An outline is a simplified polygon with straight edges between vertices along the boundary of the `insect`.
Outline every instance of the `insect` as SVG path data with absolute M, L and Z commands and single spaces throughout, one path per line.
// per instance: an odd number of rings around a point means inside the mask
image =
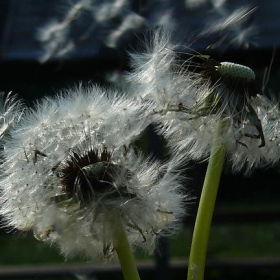
M 36 149 L 34 151 L 34 157 L 33 162 L 34 164 L 37 163 L 38 158 L 38 154 L 39 155 L 43 157 L 47 157 L 48 156 L 44 153 Z
M 108 166 L 109 166 L 109 162 L 104 162 L 100 161 L 102 162 L 98 162 L 87 165 L 83 167 L 82 166 L 82 171 L 85 172 L 86 176 L 96 178 L 102 178 L 104 174 L 105 173 Z
M 229 75 L 227 76 L 232 77 L 239 78 L 248 80 L 255 80 L 255 74 L 252 69 L 243 65 L 230 62 L 221 62 L 218 66 L 214 66 L 221 75 Z
M 36 149 L 32 151 L 34 151 L 34 153 L 33 164 L 35 165 L 37 163 L 38 159 L 38 155 L 39 155 L 43 157 L 47 157 L 47 155 L 46 154 L 42 152 L 37 149 Z M 29 161 L 27 153 L 25 149 L 23 149 L 24 155 L 27 162 L 29 163 Z
M 129 199 L 135 197 L 135 194 L 129 191 L 126 186 L 119 185 L 115 187 L 114 176 L 121 174 L 128 180 L 131 178 L 131 172 L 123 167 L 111 161 L 111 153 L 104 149 L 101 151 L 91 149 L 84 154 L 72 153 L 67 161 L 63 165 L 60 170 L 61 176 L 61 183 L 66 193 L 70 193 L 75 196 L 85 205 L 97 200 L 101 197 L 104 199 L 117 198 L 125 198 Z

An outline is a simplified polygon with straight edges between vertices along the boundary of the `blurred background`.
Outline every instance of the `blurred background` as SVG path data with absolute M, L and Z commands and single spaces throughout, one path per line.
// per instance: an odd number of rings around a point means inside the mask
M 35 100 L 47 96 L 54 95 L 62 89 L 81 83 L 85 85 L 91 84 L 112 85 L 118 82 L 120 75 L 129 69 L 129 52 L 143 49 L 142 40 L 146 33 L 161 26 L 170 26 L 183 44 L 203 54 L 209 54 L 219 61 L 229 61 L 246 65 L 255 71 L 259 84 L 263 86 L 265 94 L 279 96 L 280 1 L 270 0 L 247 1 L 239 0 L 78 0 L 0 0 L 0 91 L 8 92 L 13 91 L 31 107 Z M 279 165 L 274 168 L 261 168 L 247 175 L 235 174 L 225 171 L 222 177 L 209 245 L 206 279 L 280 279 L 280 186 Z M 103 265 L 97 259 L 93 264 L 81 259 L 64 260 L 56 247 L 50 248 L 38 241 L 30 234 L 24 236 L 20 233 L 1 229 L 0 234 L 0 279 L 97 279 L 122 279 L 122 275 L 117 264 Z M 189 210 L 181 231 L 175 236 L 160 241 L 158 253 L 151 257 L 137 251 L 140 273 L 143 279 L 187 279 L 187 260 L 197 205 L 196 201 Z M 192 162 L 189 166 L 186 174 L 190 179 L 185 192 L 192 191 L 193 195 L 199 198 L 206 168 L 205 163 Z M 162 158 L 165 152 L 162 141 L 156 137 L 152 128 L 147 131 L 142 140 L 146 150 Z

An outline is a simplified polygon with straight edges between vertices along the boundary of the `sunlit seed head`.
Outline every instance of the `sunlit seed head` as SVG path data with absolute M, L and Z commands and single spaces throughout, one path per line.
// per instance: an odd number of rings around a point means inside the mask
M 243 65 L 230 62 L 221 62 L 220 65 L 214 67 L 219 71 L 219 73 L 222 75 L 226 75 L 238 78 L 241 78 L 249 80 L 255 80 L 255 74 L 252 69 Z

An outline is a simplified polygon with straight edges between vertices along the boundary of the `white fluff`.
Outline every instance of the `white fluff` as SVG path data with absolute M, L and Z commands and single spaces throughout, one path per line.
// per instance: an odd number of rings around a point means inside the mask
M 2 153 L 3 161 L 1 165 L 2 175 L 0 179 L 1 193 L 1 204 L 0 213 L 4 218 L 7 225 L 23 231 L 33 231 L 37 239 L 58 244 L 63 254 L 68 255 L 78 254 L 91 258 L 107 255 L 112 251 L 112 240 L 107 222 L 108 211 L 118 211 L 122 218 L 131 244 L 143 247 L 150 250 L 154 249 L 155 239 L 165 228 L 174 228 L 174 224 L 184 213 L 184 197 L 179 190 L 181 179 L 176 170 L 178 162 L 174 159 L 164 164 L 146 159 L 136 154 L 131 145 L 150 122 L 146 112 L 151 111 L 148 107 L 126 98 L 118 96 L 116 92 L 103 90 L 96 86 L 85 89 L 81 88 L 72 89 L 54 98 L 47 98 L 37 104 L 35 110 L 27 110 L 20 123 L 11 130 L 10 136 L 4 142 L 5 149 Z M 61 178 L 61 173 L 73 154 L 85 155 L 92 149 L 100 152 L 105 149 L 111 154 L 110 164 L 118 165 L 118 172 L 113 173 L 112 186 L 116 190 L 114 197 L 105 192 L 94 196 L 94 200 L 85 207 L 81 207 L 83 200 L 77 201 L 72 198 L 59 200 L 66 195 Z M 131 194 L 131 198 L 121 195 L 124 188 Z M 104 248 L 105 244 L 109 246 L 105 253 Z M 117 196 L 118 188 L 122 188 Z M 80 190 L 74 190 L 74 194 Z M 128 170 L 130 175 L 126 175 Z
M 142 51 L 131 55 L 132 72 L 127 74 L 127 82 L 131 83 L 131 92 L 133 96 L 139 97 L 143 101 L 152 101 L 154 107 L 153 111 L 154 121 L 158 123 L 159 132 L 165 136 L 172 152 L 185 155 L 186 159 L 199 160 L 205 160 L 209 156 L 216 124 L 221 117 L 227 118 L 227 126 L 221 140 L 227 147 L 227 163 L 231 166 L 233 171 L 251 172 L 254 168 L 275 163 L 279 158 L 279 146 L 277 138 L 269 136 L 277 123 L 266 120 L 271 115 L 273 106 L 258 95 L 254 97 L 247 96 L 246 87 L 239 92 L 233 87 L 225 85 L 221 82 L 217 82 L 214 86 L 210 86 L 209 81 L 202 79 L 200 75 L 189 70 L 191 59 L 182 63 L 178 57 L 178 44 L 173 43 L 171 30 L 160 29 L 144 42 L 145 46 Z M 255 80 L 255 74 L 249 67 L 229 62 L 223 62 L 215 68 L 222 75 L 227 75 L 229 79 L 240 78 L 246 81 Z M 254 137 L 259 134 L 256 128 L 257 116 L 261 122 L 266 142 L 265 146 L 260 148 L 260 140 Z M 207 100 L 214 96 L 219 103 L 219 107 L 207 108 Z M 248 106 L 252 106 L 258 115 L 253 115 L 248 110 Z M 268 106 L 270 111 L 264 108 Z

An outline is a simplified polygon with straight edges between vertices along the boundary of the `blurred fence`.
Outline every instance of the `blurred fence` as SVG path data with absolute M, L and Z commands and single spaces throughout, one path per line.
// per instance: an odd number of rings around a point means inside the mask
M 70 279 L 91 280 L 96 279 L 100 280 L 107 279 L 118 280 L 123 278 L 119 264 L 106 264 L 102 265 L 90 264 L 46 264 L 48 265 L 0 266 L 0 279 Z M 243 259 L 232 258 L 208 259 L 206 266 L 206 279 L 232 279 L 237 273 L 243 279 L 247 279 L 255 274 L 254 279 L 279 279 L 280 275 L 280 256 L 279 258 Z M 159 280 L 168 279 L 176 280 L 187 279 L 187 271 L 188 263 L 187 259 L 181 260 L 168 260 L 168 256 L 166 260 L 138 262 L 138 267 L 140 275 L 142 279 L 155 279 Z M 243 223 L 259 223 L 278 222 L 280 215 L 280 211 L 268 211 L 264 212 L 241 212 L 228 214 L 216 213 L 213 219 L 213 224 L 233 224 L 237 226 Z M 193 226 L 194 218 L 189 217 L 185 223 L 189 226 Z M 162 267 L 163 263 L 166 267 Z
M 107 265 L 102 267 L 90 264 L 79 265 L 54 265 L 26 266 L 0 267 L 0 279 L 15 279 L 38 278 L 45 278 L 47 277 L 53 279 L 53 277 L 59 279 L 63 277 L 71 277 L 71 279 L 122 279 L 122 274 L 118 265 Z M 207 261 L 206 270 L 217 269 L 226 269 L 231 270 L 241 269 L 245 270 L 268 269 L 276 269 L 280 271 L 280 258 L 276 259 L 249 260 L 227 259 L 211 259 Z M 175 279 L 186 279 L 187 271 L 187 260 L 175 261 L 170 262 L 169 267 L 173 274 L 180 275 L 182 276 Z M 150 275 L 142 278 L 145 279 L 156 279 L 155 276 L 156 267 L 154 263 L 150 262 L 138 263 L 139 272 L 141 276 Z

